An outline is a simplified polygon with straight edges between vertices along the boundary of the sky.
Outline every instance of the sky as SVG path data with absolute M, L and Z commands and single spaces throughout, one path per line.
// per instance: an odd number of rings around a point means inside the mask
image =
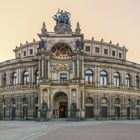
M 127 60 L 134 62 L 140 63 L 140 0 L 0 0 L 0 62 L 11 59 L 15 58 L 13 50 L 15 47 L 20 45 L 20 43 L 25 44 L 26 40 L 31 43 L 35 37 L 35 40 L 39 40 L 37 33 L 39 33 L 42 26 L 43 21 L 45 21 L 46 25 L 48 31 L 54 31 L 55 22 L 52 17 L 55 15 L 59 8 L 67 11 L 71 13 L 71 19 L 72 29 L 75 30 L 76 24 L 79 20 L 81 29 L 84 34 L 85 39 L 90 39 L 94 36 L 95 40 L 100 40 L 103 38 L 105 42 L 110 42 L 110 40 L 115 44 L 119 43 L 121 46 L 125 46 L 128 50 L 127 56 Z

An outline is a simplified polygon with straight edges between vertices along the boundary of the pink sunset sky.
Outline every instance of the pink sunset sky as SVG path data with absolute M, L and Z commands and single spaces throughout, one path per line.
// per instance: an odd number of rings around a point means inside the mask
M 82 31 L 84 34 L 85 39 L 90 39 L 94 36 L 95 40 L 101 40 L 102 37 L 106 43 L 112 40 L 113 45 L 119 43 L 121 47 L 124 45 L 128 50 L 127 56 L 127 60 L 135 62 L 140 63 L 140 0 L 4 0 L 0 0 L 0 62 L 10 59 L 14 59 L 14 54 L 13 49 L 21 43 L 25 45 L 26 39 L 29 43 L 34 39 L 39 40 L 37 33 L 39 33 L 44 20 L 46 22 L 47 30 L 52 32 L 55 24 L 55 22 L 52 17 L 58 10 L 58 9 L 62 9 L 71 12 L 71 20 L 72 28 L 74 31 L 76 24 L 79 20 Z

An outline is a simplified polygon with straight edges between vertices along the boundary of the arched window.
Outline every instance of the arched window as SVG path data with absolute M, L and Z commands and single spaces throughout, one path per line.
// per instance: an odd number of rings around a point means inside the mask
M 51 51 L 52 55 L 52 57 L 62 59 L 69 58 L 72 56 L 70 55 L 72 52 L 71 48 L 67 45 L 68 44 L 62 43 L 61 42 L 56 44 L 52 47 Z
M 115 72 L 114 75 L 114 86 L 119 87 L 120 85 L 120 74 L 117 72 Z
M 140 80 L 139 82 L 139 78 L 140 77 L 136 76 L 136 88 L 139 88 L 140 84 L 139 86 L 140 82 L 139 84 Z
M 29 83 L 29 73 L 26 69 L 23 73 L 23 85 L 28 85 Z
M 86 70 L 85 73 L 85 83 L 89 84 L 93 83 L 93 71 L 91 70 Z
M 39 70 L 36 70 L 35 75 L 35 84 L 38 84 L 39 76 Z
M 16 85 L 17 83 L 17 73 L 15 72 L 13 73 L 11 79 L 12 77 L 12 85 Z
M 106 98 L 102 98 L 101 103 L 102 104 L 107 104 L 107 99 Z
M 125 86 L 130 87 L 130 75 L 128 74 L 126 74 L 125 79 Z
M 85 101 L 86 104 L 93 104 L 93 99 L 90 97 L 88 97 Z
M 28 104 L 28 100 L 25 96 L 22 100 L 23 106 Z
M 107 72 L 103 70 L 103 71 L 100 72 L 100 85 L 105 86 L 107 86 L 108 78 L 107 79 L 108 75 L 107 77 Z

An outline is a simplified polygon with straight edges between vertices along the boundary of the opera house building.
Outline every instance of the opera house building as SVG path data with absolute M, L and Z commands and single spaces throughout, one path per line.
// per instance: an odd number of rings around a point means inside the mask
M 139 64 L 126 60 L 127 48 L 118 44 L 113 44 L 110 40 L 107 44 L 104 40 L 98 41 L 93 38 L 88 40 L 84 38 L 84 34 L 81 31 L 79 23 L 78 21 L 74 31 L 71 29 L 70 13 L 62 10 L 59 10 L 54 16 L 53 18 L 56 23 L 54 28 L 54 32 L 49 32 L 46 27 L 45 22 L 43 22 L 41 33 L 38 33 L 39 39 L 38 41 L 33 39 L 33 42 L 27 42 L 19 46 L 14 49 L 15 57 L 14 59 L 5 61 L 0 63 L 0 119 L 36 119 L 44 116 L 49 119 L 58 118 L 65 118 L 74 117 L 82 119 L 84 118 L 99 119 L 140 119 L 140 64 Z

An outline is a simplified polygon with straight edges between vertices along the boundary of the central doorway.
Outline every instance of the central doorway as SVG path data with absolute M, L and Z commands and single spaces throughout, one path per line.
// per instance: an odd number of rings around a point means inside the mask
M 59 92 L 55 94 L 54 99 L 54 105 L 53 116 L 56 118 L 67 118 L 68 114 L 68 99 L 66 94 L 62 92 Z

